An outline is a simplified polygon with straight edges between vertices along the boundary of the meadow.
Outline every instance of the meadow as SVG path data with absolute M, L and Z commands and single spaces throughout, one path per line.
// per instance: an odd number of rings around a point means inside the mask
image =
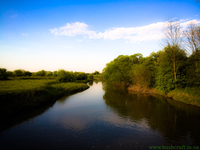
M 42 77 L 18 77 L 16 78 L 8 78 L 8 80 L 1 80 L 0 83 L 0 110 L 1 116 L 6 116 L 11 114 L 25 111 L 43 106 L 51 102 L 54 102 L 61 97 L 85 90 L 86 89 L 90 87 L 85 83 L 70 82 L 64 83 L 59 83 L 57 82 L 55 77 L 48 78 Z

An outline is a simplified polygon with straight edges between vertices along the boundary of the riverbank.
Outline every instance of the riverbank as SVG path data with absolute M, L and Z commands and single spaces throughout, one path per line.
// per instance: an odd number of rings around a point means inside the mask
M 170 93 L 165 93 L 155 88 L 146 88 L 134 85 L 132 85 L 127 88 L 129 92 L 129 93 L 138 92 L 143 93 L 156 94 L 161 95 L 166 97 L 171 98 L 176 101 L 180 101 L 187 104 L 194 105 L 200 107 L 200 88 L 195 88 L 187 87 L 183 89 L 175 89 L 169 92 Z
M 1 116 L 7 116 L 14 113 L 18 113 L 26 111 L 32 109 L 38 108 L 42 106 L 46 105 L 52 102 L 54 102 L 58 99 L 63 96 L 67 96 L 87 89 L 90 87 L 87 84 L 83 83 L 67 82 L 69 83 L 58 83 L 53 79 L 28 79 L 24 80 L 20 79 L 21 80 L 10 80 L 0 81 L 0 112 Z

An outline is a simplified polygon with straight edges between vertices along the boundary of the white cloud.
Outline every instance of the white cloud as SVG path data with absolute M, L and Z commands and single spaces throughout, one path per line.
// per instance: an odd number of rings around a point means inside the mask
M 126 41 L 126 43 L 134 43 L 144 41 L 159 40 L 163 38 L 164 38 L 163 30 L 164 24 L 166 22 L 161 22 L 153 23 L 148 25 L 136 27 L 128 27 L 130 28 L 118 27 L 114 28 L 105 30 L 105 32 L 98 32 L 92 31 L 88 29 L 88 25 L 84 23 L 77 22 L 75 23 L 71 23 L 73 24 L 68 23 L 64 26 L 59 28 L 50 29 L 51 33 L 57 35 L 74 36 L 78 35 L 82 35 L 87 38 L 92 39 L 98 39 L 102 38 L 106 40 L 112 40 L 121 39 L 125 39 Z M 184 28 L 192 22 L 196 24 L 200 24 L 200 20 L 189 20 L 189 22 L 188 19 L 182 20 L 184 19 L 180 20 L 181 24 L 183 27 Z

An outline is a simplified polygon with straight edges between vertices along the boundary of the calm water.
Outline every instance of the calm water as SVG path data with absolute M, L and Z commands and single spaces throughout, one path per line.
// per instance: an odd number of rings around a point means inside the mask
M 30 112 L 29 118 L 27 113 L 25 116 L 21 116 L 22 120 L 12 127 L 4 131 L 0 135 L 0 149 L 24 149 L 28 150 L 33 149 L 100 149 L 133 149 L 149 149 L 149 146 L 153 146 L 172 145 L 176 146 L 183 145 L 200 145 L 200 108 L 195 107 L 171 100 L 167 100 L 162 97 L 156 96 L 157 97 L 141 94 L 129 94 L 124 90 L 102 85 L 102 82 L 95 83 L 87 90 L 82 92 L 59 100 L 52 106 L 36 113 Z

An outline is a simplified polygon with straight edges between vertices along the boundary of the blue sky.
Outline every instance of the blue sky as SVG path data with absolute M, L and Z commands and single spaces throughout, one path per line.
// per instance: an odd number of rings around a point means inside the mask
M 151 52 L 155 52 L 162 49 L 160 45 L 163 36 L 162 31 L 164 22 L 169 19 L 176 18 L 181 21 L 182 25 L 187 25 L 192 19 L 196 24 L 200 23 L 200 3 L 197 3 L 196 0 L 123 0 L 84 0 L 80 1 L 76 0 L 41 0 L 43 1 L 35 0 L 0 0 L 0 67 L 12 71 L 16 69 L 22 69 L 34 72 L 41 70 L 54 71 L 60 69 L 64 69 L 70 71 L 81 71 L 90 73 L 96 70 L 101 72 L 105 65 L 119 55 L 131 55 L 137 53 L 141 53 L 144 57 L 148 56 Z

